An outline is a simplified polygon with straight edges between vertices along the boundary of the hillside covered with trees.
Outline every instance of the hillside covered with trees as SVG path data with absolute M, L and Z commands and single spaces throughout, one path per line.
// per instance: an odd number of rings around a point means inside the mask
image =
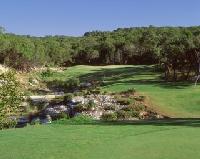
M 192 75 L 199 74 L 200 48 L 200 26 L 192 27 L 158 27 L 150 26 L 148 27 L 141 27 L 118 29 L 111 32 L 107 32 L 95 31 L 86 33 L 81 37 L 55 36 L 36 37 L 28 36 L 22 36 L 9 33 L 5 33 L 5 29 L 1 27 L 0 32 L 0 63 L 14 68 L 20 70 L 29 70 L 31 67 L 48 65 L 65 66 L 81 64 L 94 65 L 121 64 L 157 64 L 164 70 L 166 79 L 171 79 L 176 80 L 180 78 L 183 79 L 187 79 Z

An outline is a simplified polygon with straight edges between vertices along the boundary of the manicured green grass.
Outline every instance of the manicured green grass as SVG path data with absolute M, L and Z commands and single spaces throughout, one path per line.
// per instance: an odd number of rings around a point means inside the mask
M 68 68 L 64 73 L 54 73 L 52 77 L 45 78 L 46 81 L 56 80 L 55 79 L 64 81 L 70 78 L 74 77 L 78 77 L 82 81 L 95 80 L 95 79 L 99 80 L 104 81 L 105 85 L 101 88 L 104 90 L 113 92 L 117 92 L 125 90 L 132 88 L 136 88 L 138 92 L 145 95 L 149 97 L 154 106 L 160 111 L 169 116 L 174 117 L 200 117 L 200 97 L 199 99 L 200 91 L 200 85 L 195 88 L 193 83 L 183 83 L 179 82 L 175 83 L 167 83 L 161 80 L 160 77 L 161 73 L 155 72 L 153 66 L 139 66 L 125 65 L 95 66 L 85 66 L 79 65 L 81 66 L 76 66 Z
M 175 159 L 187 159 L 189 158 L 196 159 L 200 158 L 200 150 L 199 152 L 200 143 L 198 140 L 200 137 L 200 119 L 165 119 L 167 120 L 143 121 L 131 121 L 104 123 L 100 122 L 82 123 L 76 123 L 72 122 L 64 123 L 60 122 L 49 125 L 41 125 L 31 126 L 21 129 L 12 129 L 0 131 L 0 159 L 88 159 Z M 134 88 L 139 92 L 148 96 L 158 109 L 172 116 L 181 117 L 200 117 L 200 101 L 199 97 L 200 89 L 199 85 L 195 88 L 190 83 L 167 83 L 159 79 L 160 73 L 155 73 L 152 66 L 106 66 L 102 67 L 84 66 L 76 66 L 70 68 L 62 73 L 55 73 L 50 77 L 45 78 L 46 81 L 59 80 L 64 81 L 73 77 L 78 77 L 81 81 L 100 80 L 104 81 L 104 85 L 100 88 L 107 91 L 116 92 Z
M 132 158 L 141 159 L 187 159 L 189 158 L 196 159 L 200 158 L 200 150 L 199 152 L 200 143 L 198 140 L 200 136 L 200 121 L 196 122 L 189 121 L 183 124 L 174 123 L 172 126 L 168 123 L 157 122 L 159 123 L 141 124 L 125 124 L 99 125 L 65 125 L 55 124 L 43 126 L 34 126 L 21 129 L 13 129 L 0 131 L 0 159 L 103 159 L 134 159 Z

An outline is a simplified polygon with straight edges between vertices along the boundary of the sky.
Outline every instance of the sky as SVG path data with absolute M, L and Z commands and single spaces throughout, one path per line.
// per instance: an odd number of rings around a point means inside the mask
M 150 26 L 148 25 L 161 26 L 189 26 L 200 25 L 200 0 L 0 0 L 0 26 L 6 27 L 7 32 L 23 35 L 41 36 L 50 35 L 57 35 L 80 36 L 89 31 L 99 30 L 102 31 L 110 31 L 118 28 L 129 27 Z

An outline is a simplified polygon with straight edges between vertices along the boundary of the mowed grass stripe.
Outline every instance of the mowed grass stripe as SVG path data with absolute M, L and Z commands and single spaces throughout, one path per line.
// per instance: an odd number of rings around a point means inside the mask
M 54 159 L 58 158 L 63 159 L 67 158 L 74 159 L 82 158 L 83 159 L 99 159 L 103 158 L 116 159 L 130 159 L 134 158 L 143 159 L 159 159 L 168 158 L 175 159 L 179 158 L 183 159 L 200 157 L 199 147 L 200 143 L 196 141 L 199 137 L 200 129 L 192 126 L 170 126 L 166 125 L 162 126 L 150 125 L 80 125 L 51 125 L 49 126 L 42 126 L 30 127 L 22 129 L 1 131 L 0 136 L 1 141 L 0 144 L 1 159 L 31 159 L 38 158 L 36 159 L 49 158 Z

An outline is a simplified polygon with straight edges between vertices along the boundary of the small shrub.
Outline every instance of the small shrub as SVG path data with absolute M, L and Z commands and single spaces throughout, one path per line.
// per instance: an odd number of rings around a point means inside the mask
M 109 93 L 107 91 L 103 91 L 102 94 L 103 95 L 105 95 Z
M 68 113 L 62 112 L 61 113 L 57 115 L 54 119 L 69 119 L 70 118 Z
M 33 83 L 34 78 L 33 77 L 29 77 L 28 81 L 31 83 Z
M 73 94 L 71 93 L 67 93 L 64 97 L 64 102 L 68 102 L 72 100 L 73 98 Z
M 84 92 L 76 92 L 75 91 L 74 96 L 84 96 Z
M 135 118 L 139 118 L 139 111 L 136 111 L 132 110 L 130 111 L 129 112 L 130 116 Z
M 92 90 L 89 92 L 92 94 L 100 94 L 101 92 L 100 88 L 97 88 Z
M 80 83 L 79 79 L 77 78 L 73 78 L 69 80 L 66 82 L 66 87 L 69 89 L 73 89 L 79 87 Z
M 41 73 L 41 75 L 43 78 L 50 77 L 53 75 L 53 71 L 51 71 L 51 70 L 48 66 L 47 69 Z
M 146 110 L 146 106 L 141 104 L 139 105 L 135 105 L 135 109 L 134 107 L 135 111 L 142 111 Z
M 16 49 L 12 48 L 7 50 L 2 54 L 1 53 L 1 58 L 4 62 L 5 65 L 15 69 L 19 71 L 28 72 L 30 71 L 33 66 L 32 62 L 20 52 L 19 53 Z
M 143 111 L 147 108 L 143 105 L 141 104 L 137 105 L 129 105 L 122 108 L 121 110 L 126 111 L 135 111 L 140 112 L 138 111 Z
M 58 124 L 70 124 L 68 125 L 75 124 L 88 124 L 96 122 L 95 121 L 94 122 L 90 116 L 79 114 L 81 115 L 78 115 L 73 118 L 68 119 L 64 118 L 54 121 L 53 123 Z
M 38 118 L 34 119 L 33 119 L 30 124 L 33 125 L 39 125 L 40 123 L 40 119 Z
M 117 118 L 120 119 L 128 119 L 132 117 L 130 111 L 119 110 L 118 112 L 117 110 Z
M 78 115 L 73 118 L 72 119 L 72 120 L 78 122 L 76 123 L 87 122 L 92 121 L 92 118 L 91 117 L 87 115 L 80 114 Z
M 128 111 L 120 110 L 118 111 L 117 112 L 117 117 L 118 119 L 127 120 L 131 118 L 139 118 L 139 111 L 131 110 Z
M 73 78 L 64 82 L 62 81 L 63 82 L 59 85 L 66 91 L 70 91 L 75 89 L 79 87 L 80 83 L 79 79 L 77 78 Z
M 163 65 L 158 64 L 154 65 L 154 71 L 157 72 L 164 72 L 165 70 L 165 69 L 164 65 Z
M 65 82 L 64 82 L 60 80 L 55 79 L 55 80 L 50 81 L 46 80 L 44 80 L 47 84 L 48 87 L 52 89 L 58 88 L 63 89 L 65 89 Z
M 138 96 L 133 98 L 137 101 L 144 101 L 145 100 L 145 96 Z
M 104 106 L 104 110 L 115 110 L 116 109 L 115 105 L 106 105 L 108 106 Z
M 133 105 L 129 105 L 124 107 L 120 110 L 129 111 L 135 110 L 135 106 Z
M 133 94 L 137 91 L 133 88 L 132 89 L 128 89 L 126 92 L 126 93 Z
M 117 103 L 119 103 L 121 105 L 127 105 L 131 104 L 132 100 L 131 102 L 131 99 L 127 98 L 121 98 L 121 97 L 117 99 Z
M 126 90 L 128 91 L 122 91 L 121 94 L 133 94 L 137 91 L 133 88 L 130 89 Z
M 0 129 L 11 128 L 15 127 L 17 123 L 17 119 L 16 118 L 12 118 L 8 117 L 9 118 L 4 118 L 0 117 Z
M 23 95 L 21 92 L 20 84 L 17 81 L 13 72 L 8 72 L 0 75 L 0 129 L 13 127 L 16 125 L 17 121 L 17 116 L 19 116 L 21 112 L 21 109 L 20 109 L 22 101 L 23 101 Z
M 83 104 L 78 104 L 74 107 L 74 111 L 77 112 L 81 112 L 87 110 L 85 105 Z
M 53 80 L 51 84 L 56 87 L 65 88 L 65 82 L 60 80 Z
M 120 110 L 129 111 L 133 111 L 137 110 L 137 105 L 128 105 L 124 107 Z
M 46 101 L 42 101 L 38 103 L 37 104 L 36 106 L 38 111 L 40 111 L 44 109 L 48 104 Z
M 94 100 L 90 100 L 86 106 L 87 111 L 88 110 L 91 110 L 96 107 L 96 103 L 95 105 Z
M 86 96 L 88 92 L 87 90 L 82 90 L 83 97 L 84 96 Z
M 115 113 L 103 113 L 101 117 L 101 120 L 110 121 L 118 119 L 117 118 L 117 114 Z

